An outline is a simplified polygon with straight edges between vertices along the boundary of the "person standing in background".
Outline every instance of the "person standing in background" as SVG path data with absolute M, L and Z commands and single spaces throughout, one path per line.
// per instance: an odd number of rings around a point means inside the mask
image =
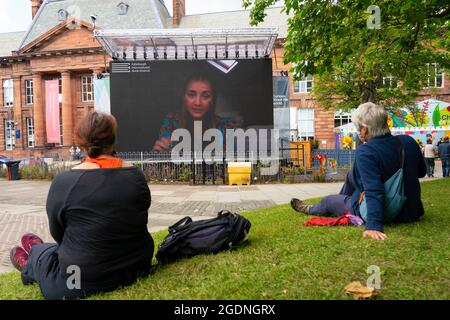
M 70 153 L 70 161 L 73 161 L 75 158 L 75 149 L 73 145 L 72 145 L 69 151 Z
M 424 155 L 425 161 L 427 169 L 427 177 L 434 177 L 435 159 L 437 149 L 432 143 L 432 142 L 431 138 L 428 138 L 427 141 L 426 145 L 422 148 Z
M 443 177 L 449 177 L 450 173 L 450 148 L 449 137 L 447 136 L 443 138 L 443 142 L 439 144 L 438 149 L 439 156 L 441 160 L 442 164 L 442 167 Z

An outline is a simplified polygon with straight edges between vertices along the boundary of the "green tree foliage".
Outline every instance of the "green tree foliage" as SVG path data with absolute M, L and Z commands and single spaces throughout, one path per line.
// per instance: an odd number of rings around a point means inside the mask
M 428 86 L 428 78 L 434 79 L 434 68 L 426 63 L 438 63 L 443 69 L 449 69 L 450 63 L 449 5 L 448 0 L 285 0 L 282 11 L 288 14 L 288 33 L 285 46 L 284 64 L 293 63 L 296 79 L 309 74 L 315 76 L 314 96 L 322 106 L 346 110 L 353 108 L 361 103 L 370 101 L 389 107 L 403 107 L 409 105 L 421 89 Z M 276 3 L 276 0 L 243 0 L 243 6 L 251 9 L 251 24 L 256 25 L 265 19 L 265 8 Z M 392 81 L 384 78 L 388 76 L 392 77 Z M 376 26 L 378 16 L 379 28 Z M 378 8 L 370 7 L 375 4 Z

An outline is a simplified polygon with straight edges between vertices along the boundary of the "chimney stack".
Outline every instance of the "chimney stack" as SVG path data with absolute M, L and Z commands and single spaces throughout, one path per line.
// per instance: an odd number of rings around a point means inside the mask
M 179 26 L 180 23 L 183 16 L 185 16 L 185 0 L 173 0 L 173 26 Z
M 43 0 L 31 0 L 32 4 L 31 7 L 32 5 L 32 18 L 34 18 L 39 9 L 42 4 Z

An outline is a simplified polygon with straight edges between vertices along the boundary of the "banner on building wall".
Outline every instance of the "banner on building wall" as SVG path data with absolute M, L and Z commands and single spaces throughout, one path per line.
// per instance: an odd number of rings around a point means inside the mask
M 94 79 L 94 107 L 96 111 L 103 112 L 109 114 L 111 114 L 110 91 L 110 80 L 109 76 L 101 79 Z
M 445 136 L 450 136 L 450 103 L 433 99 L 428 99 L 417 103 L 409 108 L 403 108 L 394 110 L 388 113 L 388 123 L 393 135 L 408 135 L 424 145 L 430 135 L 434 144 Z M 354 146 L 356 146 L 357 138 L 356 128 L 352 122 L 335 129 L 340 136 L 341 140 L 340 147 L 346 149 L 347 143 L 343 140 L 350 136 L 354 136 Z
M 391 128 L 421 128 L 429 128 L 446 127 L 450 126 L 450 103 L 432 99 L 428 99 L 414 105 L 410 108 L 397 109 L 389 113 L 388 123 Z
M 46 80 L 45 83 L 46 110 L 46 131 L 47 143 L 61 144 L 60 120 L 59 97 L 59 80 Z
M 289 87 L 289 77 L 285 76 L 273 76 L 274 94 L 274 128 L 279 130 L 280 136 L 281 139 L 289 141 L 290 140 L 290 120 Z

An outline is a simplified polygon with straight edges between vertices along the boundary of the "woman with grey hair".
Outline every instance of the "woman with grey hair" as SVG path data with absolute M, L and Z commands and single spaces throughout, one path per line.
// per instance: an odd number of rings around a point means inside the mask
M 426 172 L 425 162 L 420 149 L 414 139 L 405 135 L 395 137 L 391 135 L 387 121 L 387 114 L 384 108 L 373 103 L 366 103 L 359 106 L 352 114 L 352 121 L 357 129 L 358 135 L 363 144 L 357 148 L 353 170 L 348 175 L 340 194 L 328 196 L 315 205 L 309 205 L 298 199 L 291 199 L 291 205 L 295 211 L 318 216 L 328 216 L 333 215 L 340 216 L 348 212 L 361 217 L 360 210 L 361 199 L 365 196 L 367 207 L 367 215 L 364 219 L 366 227 L 362 237 L 368 237 L 378 240 L 386 240 L 386 235 L 383 231 L 383 221 L 386 215 L 385 208 L 385 196 L 384 183 L 396 173 L 402 167 L 401 158 L 402 148 L 404 152 L 403 174 L 404 190 L 406 201 L 401 211 L 391 222 L 395 223 L 417 221 L 424 213 L 423 205 L 420 198 L 420 189 L 419 178 L 425 176 Z

